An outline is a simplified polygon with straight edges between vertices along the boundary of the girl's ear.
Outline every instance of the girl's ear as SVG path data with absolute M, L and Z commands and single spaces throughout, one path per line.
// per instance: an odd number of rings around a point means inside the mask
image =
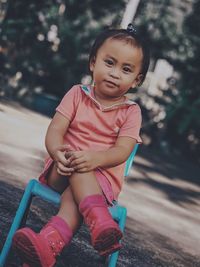
M 143 77 L 143 74 L 138 74 L 138 75 L 135 79 L 132 85 L 132 88 L 134 88 L 140 85 L 142 81 Z
M 90 62 L 89 67 L 90 67 L 90 71 L 93 72 L 95 64 L 96 59 L 97 58 L 93 57 Z

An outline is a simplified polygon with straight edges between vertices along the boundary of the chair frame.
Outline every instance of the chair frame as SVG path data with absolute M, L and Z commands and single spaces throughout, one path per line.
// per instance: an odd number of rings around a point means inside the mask
M 33 197 L 37 196 L 48 202 L 59 206 L 61 198 L 60 194 L 54 191 L 47 186 L 42 184 L 35 179 L 31 179 L 25 189 L 25 191 L 20 202 L 19 206 L 17 210 L 5 242 L 0 254 L 0 267 L 4 267 L 10 250 L 12 245 L 12 239 L 16 231 L 20 228 L 25 226 L 28 214 Z M 115 205 L 109 208 L 109 212 L 110 212 L 114 220 L 116 220 L 122 232 L 124 231 L 126 220 L 127 213 L 127 209 L 115 203 Z M 136 153 L 138 148 L 138 144 L 136 144 L 126 163 L 124 174 L 126 177 L 130 170 Z M 108 259 L 108 267 L 115 267 L 118 259 L 119 251 L 118 251 L 111 254 Z

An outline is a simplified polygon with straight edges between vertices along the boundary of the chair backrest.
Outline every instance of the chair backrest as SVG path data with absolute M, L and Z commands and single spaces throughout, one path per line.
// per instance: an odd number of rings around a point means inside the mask
M 127 176 L 128 176 L 130 170 L 132 166 L 134 158 L 138 148 L 139 144 L 135 144 L 134 148 L 126 162 L 124 173 L 125 178 Z

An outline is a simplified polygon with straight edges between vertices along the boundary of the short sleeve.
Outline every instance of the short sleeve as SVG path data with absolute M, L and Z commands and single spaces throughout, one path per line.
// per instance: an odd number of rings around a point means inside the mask
M 75 85 L 65 94 L 60 103 L 57 107 L 56 110 L 57 111 L 67 118 L 70 121 L 72 121 L 75 115 L 80 98 L 80 86 L 76 85 Z
M 142 121 L 141 111 L 140 107 L 136 104 L 134 105 L 132 105 L 128 108 L 125 121 L 120 129 L 119 134 L 118 136 L 120 137 L 124 136 L 134 138 L 137 142 L 138 143 L 142 143 L 141 137 L 140 136 L 140 132 Z

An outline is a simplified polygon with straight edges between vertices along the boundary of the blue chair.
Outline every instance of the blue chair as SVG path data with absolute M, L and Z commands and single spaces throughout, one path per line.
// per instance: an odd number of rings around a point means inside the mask
M 47 201 L 54 204 L 59 206 L 61 197 L 60 194 L 54 191 L 48 187 L 42 184 L 35 179 L 32 179 L 28 184 L 21 200 L 17 211 L 10 229 L 0 255 L 0 267 L 4 267 L 6 262 L 12 243 L 12 239 L 14 235 L 17 230 L 25 225 L 27 217 L 32 200 L 33 196 L 38 196 Z M 116 203 L 115 205 L 109 208 L 109 210 L 114 220 L 116 220 L 122 232 L 124 231 L 126 220 L 127 212 L 126 208 L 121 206 Z M 135 155 L 138 148 L 138 144 L 136 144 L 133 150 L 126 163 L 125 172 L 125 176 L 127 176 L 130 170 Z M 117 251 L 109 256 L 108 261 L 108 267 L 115 267 L 118 259 L 119 252 Z

